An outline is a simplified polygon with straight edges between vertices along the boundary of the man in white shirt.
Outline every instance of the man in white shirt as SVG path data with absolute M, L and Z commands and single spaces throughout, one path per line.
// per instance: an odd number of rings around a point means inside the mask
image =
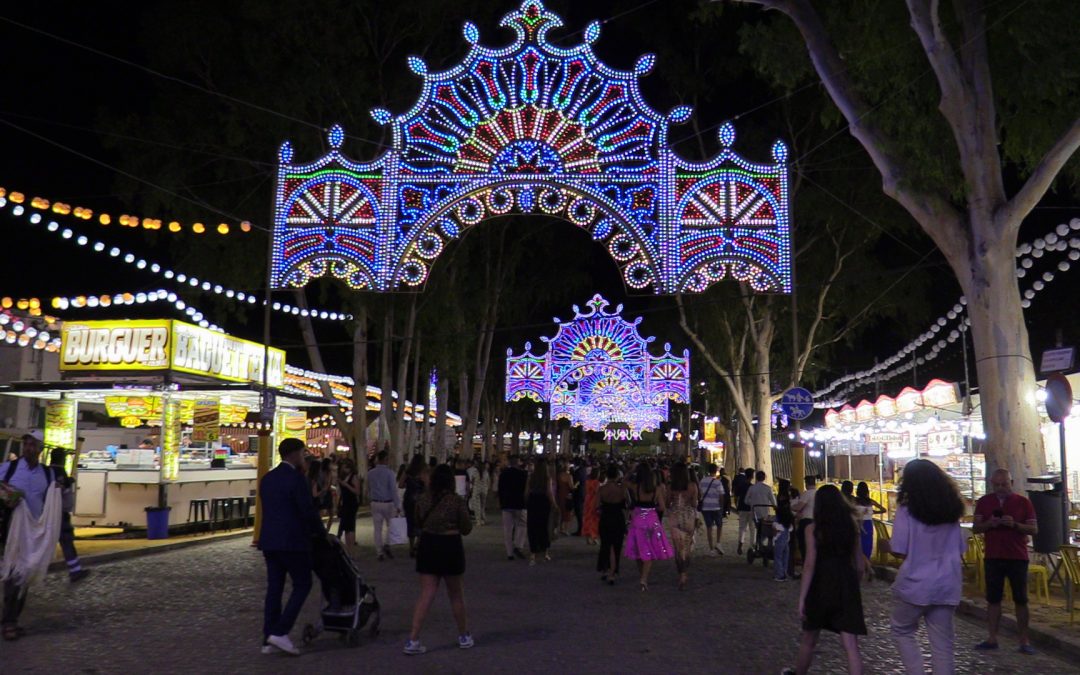
M 791 506 L 797 523 L 796 536 L 799 547 L 801 559 L 805 560 L 806 552 L 805 529 L 813 522 L 813 518 L 816 489 L 816 476 L 807 475 L 805 479 L 805 490 L 797 499 L 793 500 Z
M 402 512 L 395 473 L 387 466 L 389 454 L 385 449 L 377 454 L 377 466 L 368 472 L 368 482 L 374 534 L 374 544 L 378 560 L 382 562 L 386 557 L 393 558 L 388 541 L 384 544 L 384 528 L 388 537 L 388 528 L 389 520 Z
M 776 497 L 771 485 L 766 482 L 766 472 L 758 470 L 755 475 L 756 481 L 747 491 L 746 500 L 752 509 L 754 514 L 755 520 L 759 522 L 771 513 L 777 504 Z M 756 536 L 756 542 L 760 546 L 763 533 L 759 526 Z
M 18 459 L 0 464 L 0 481 L 22 492 L 22 502 L 25 503 L 32 517 L 40 518 L 43 510 L 47 491 L 55 477 L 39 460 L 43 447 L 44 435 L 39 429 L 24 435 L 21 444 L 22 457 Z M 19 616 L 25 605 L 27 594 L 27 586 L 18 584 L 13 579 L 8 579 L 3 582 L 2 630 L 4 640 L 15 640 L 22 635 L 22 631 L 17 625 Z

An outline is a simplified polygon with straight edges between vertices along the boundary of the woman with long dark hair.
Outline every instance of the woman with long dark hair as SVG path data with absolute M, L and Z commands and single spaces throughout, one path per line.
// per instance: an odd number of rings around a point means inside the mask
M 607 465 L 605 474 L 606 478 L 605 483 L 597 489 L 596 507 L 600 545 L 598 557 L 597 569 L 601 574 L 601 581 L 614 585 L 618 577 L 620 556 L 626 531 L 626 519 L 625 512 L 627 492 L 620 477 L 619 467 L 613 461 Z
M 420 594 L 414 610 L 410 635 L 403 652 L 409 655 L 423 654 L 427 649 L 419 642 L 419 634 L 441 581 L 445 581 L 448 596 L 459 633 L 458 646 L 463 649 L 472 647 L 474 642 L 469 631 L 464 596 L 463 575 L 466 567 L 462 537 L 470 532 L 473 525 L 465 500 L 455 493 L 454 470 L 444 464 L 436 467 L 431 476 L 430 489 L 418 498 L 415 513 L 420 535 L 416 558 L 416 570 L 420 576 Z
M 399 481 L 398 486 L 405 489 L 402 500 L 407 526 L 407 534 L 409 542 L 409 557 L 416 557 L 416 540 L 419 535 L 416 519 L 415 509 L 418 498 L 424 492 L 424 480 L 429 470 L 423 455 L 415 454 L 411 460 L 403 476 Z
M 534 468 L 528 479 L 527 488 L 526 511 L 527 520 L 526 527 L 530 551 L 529 566 L 536 565 L 536 555 L 543 555 L 545 560 L 551 561 L 549 552 L 551 541 L 549 520 L 553 510 L 557 510 L 555 498 L 547 460 L 542 458 L 537 460 Z
M 869 488 L 867 482 L 860 482 L 855 490 L 854 505 L 861 527 L 861 545 L 864 555 L 868 558 L 872 555 L 874 533 L 873 526 L 873 516 L 885 513 L 887 509 L 870 497 Z
M 658 488 L 652 468 L 645 462 L 640 462 L 636 468 L 634 485 L 629 489 L 632 511 L 631 521 L 624 549 L 624 556 L 637 562 L 641 591 L 648 591 L 648 579 L 653 561 L 670 559 L 675 556 L 658 517 L 666 510 L 664 495 Z
M 848 672 L 852 675 L 861 675 L 863 668 L 856 636 L 866 634 L 859 582 L 861 577 L 869 568 L 869 561 L 862 555 L 859 543 L 859 529 L 852 506 L 835 485 L 826 485 L 816 490 L 812 523 L 806 529 L 807 549 L 803 567 L 799 604 L 799 614 L 802 620 L 802 634 L 795 672 L 799 675 L 808 673 L 821 629 L 825 629 L 839 634 L 848 659 Z
M 959 522 L 964 512 L 964 505 L 956 484 L 939 466 L 928 460 L 915 459 L 905 465 L 897 496 L 898 507 L 894 521 L 891 549 L 894 554 L 905 556 L 892 588 L 894 601 L 891 623 L 892 634 L 908 674 L 926 672 L 916 633 L 920 618 L 925 620 L 930 646 L 932 670 L 934 674 L 954 672 L 954 639 L 953 616 L 962 593 L 962 559 L 966 546 Z
M 356 543 L 355 533 L 357 513 L 359 507 L 360 493 L 360 482 L 353 461 L 347 457 L 339 463 L 339 473 L 338 482 L 340 490 L 338 538 L 344 536 L 347 551 L 352 555 L 355 553 Z
M 680 461 L 674 464 L 670 469 L 669 504 L 671 538 L 678 577 L 678 589 L 684 590 L 688 581 L 688 574 L 694 543 L 694 537 L 697 524 L 697 507 L 699 500 L 698 482 L 690 480 L 690 473 L 685 463 Z

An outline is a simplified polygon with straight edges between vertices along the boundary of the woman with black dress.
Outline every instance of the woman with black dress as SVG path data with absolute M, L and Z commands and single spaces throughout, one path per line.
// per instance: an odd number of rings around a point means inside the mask
M 403 505 L 407 526 L 407 534 L 409 541 L 409 554 L 411 558 L 416 556 L 415 540 L 419 535 L 419 528 L 417 527 L 415 509 L 417 500 L 424 490 L 425 480 L 428 471 L 428 467 L 422 455 L 414 455 L 398 484 L 399 488 L 404 488 Z
M 813 522 L 806 529 L 807 549 L 803 569 L 798 610 L 802 621 L 802 636 L 794 672 L 803 675 L 809 671 L 820 630 L 825 629 L 839 634 L 848 659 L 848 672 L 852 675 L 862 675 L 863 666 L 856 636 L 866 634 L 859 579 L 871 569 L 860 547 L 860 530 L 851 504 L 834 485 L 826 485 L 816 490 Z
M 530 549 L 529 566 L 535 566 L 537 554 L 542 554 L 545 560 L 551 561 L 549 552 L 551 541 L 549 521 L 553 509 L 557 511 L 555 497 L 549 472 L 549 462 L 544 459 L 538 459 L 528 481 L 526 506 L 527 520 L 527 535 Z
M 339 527 L 338 534 L 339 538 L 344 537 L 347 549 L 351 555 L 356 546 L 355 532 L 357 512 L 359 507 L 360 485 L 358 476 L 352 460 L 346 458 L 339 463 L 338 482 L 340 490 L 339 515 Z
M 618 578 L 621 553 L 626 531 L 626 506 L 627 492 L 620 478 L 618 466 L 613 462 L 607 465 L 605 483 L 597 489 L 597 511 L 599 515 L 599 529 L 600 548 L 598 556 L 597 569 L 601 574 L 601 581 L 613 586 Z
M 419 634 L 441 581 L 445 581 L 453 615 L 459 632 L 458 645 L 461 649 L 471 648 L 474 643 L 468 628 L 464 594 L 463 575 L 466 567 L 462 537 L 470 533 L 473 525 L 465 500 L 456 494 L 453 470 L 446 464 L 437 466 L 430 477 L 430 489 L 418 497 L 415 511 L 417 526 L 420 532 L 416 558 L 416 570 L 420 576 L 420 595 L 415 606 L 410 636 L 404 648 L 404 654 L 417 655 L 425 653 L 427 649 L 419 642 Z

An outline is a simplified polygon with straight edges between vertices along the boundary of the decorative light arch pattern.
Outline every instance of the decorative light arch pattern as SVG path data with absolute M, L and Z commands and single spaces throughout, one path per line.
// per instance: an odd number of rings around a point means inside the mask
M 430 72 L 421 58 L 409 57 L 409 68 L 424 79 L 422 94 L 411 110 L 396 116 L 381 107 L 371 111 L 376 121 L 391 128 L 394 147 L 371 163 L 356 163 L 340 152 L 345 136 L 340 125 L 329 130 L 330 153 L 312 163 L 297 164 L 288 141 L 280 149 L 273 237 L 272 282 L 275 287 L 302 286 L 314 277 L 335 276 L 356 289 L 384 291 L 421 286 L 446 243 L 477 222 L 514 211 L 559 216 L 586 230 L 612 254 L 630 288 L 664 293 L 697 292 L 726 277 L 748 282 L 757 292 L 791 291 L 787 148 L 780 140 L 773 144 L 771 164 L 750 163 L 731 150 L 736 134 L 730 122 L 718 130 L 722 151 L 708 163 L 687 162 L 668 148 L 668 128 L 689 118 L 691 106 L 679 106 L 663 116 L 643 101 L 638 82 L 655 64 L 655 55 L 642 55 L 630 73 L 613 69 L 598 60 L 591 46 L 600 36 L 599 22 L 586 26 L 583 43 L 566 49 L 550 43 L 546 34 L 563 23 L 538 0 L 526 0 L 500 23 L 517 35 L 512 44 L 498 49 L 479 45 L 479 30 L 469 22 L 463 29 L 471 50 L 460 64 L 444 72 Z
M 597 294 L 587 303 L 588 311 L 584 313 L 575 304 L 575 319 L 565 323 L 556 318 L 559 329 L 554 338 L 541 337 L 548 345 L 547 353 L 541 356 L 531 353 L 532 344 L 527 342 L 523 353 L 515 357 L 511 349 L 507 351 L 506 401 L 514 401 L 526 398 L 549 403 L 551 419 L 565 419 L 590 431 L 600 431 L 615 423 L 625 423 L 634 434 L 655 429 L 668 418 L 668 399 L 685 404 L 689 399 L 689 353 L 685 349 L 681 357 L 672 354 L 670 344 L 665 344 L 664 353 L 658 357 L 651 356 L 645 346 L 655 338 L 641 336 L 638 329 L 640 317 L 631 322 L 621 318 L 622 304 L 611 313 L 607 312 L 608 301 Z

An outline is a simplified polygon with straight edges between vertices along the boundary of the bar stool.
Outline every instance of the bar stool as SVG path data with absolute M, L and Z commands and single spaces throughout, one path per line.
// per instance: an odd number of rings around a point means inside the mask
M 193 517 L 195 523 L 206 522 L 208 519 L 209 499 L 193 499 L 189 501 L 189 509 L 187 522 L 193 522 Z
M 233 498 L 214 498 L 210 500 L 210 521 L 209 526 L 211 534 L 215 530 L 215 526 L 220 522 L 226 530 L 230 529 L 229 521 L 231 520 L 233 509 Z
M 241 521 L 241 527 L 246 526 L 250 514 L 249 503 L 246 497 L 237 496 L 232 498 L 233 506 L 234 516 Z

